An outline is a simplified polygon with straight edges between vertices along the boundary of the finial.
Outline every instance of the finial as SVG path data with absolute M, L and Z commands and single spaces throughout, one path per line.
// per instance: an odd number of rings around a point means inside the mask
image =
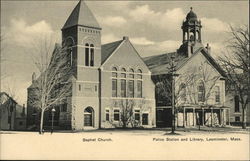
M 190 8 L 191 12 L 193 8 L 191 6 Z

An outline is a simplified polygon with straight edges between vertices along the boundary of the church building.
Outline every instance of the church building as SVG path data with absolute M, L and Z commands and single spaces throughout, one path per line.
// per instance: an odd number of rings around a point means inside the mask
M 156 126 L 155 115 L 155 96 L 154 91 L 155 87 L 151 77 L 151 73 L 149 69 L 133 46 L 128 37 L 124 36 L 121 40 L 101 45 L 101 37 L 102 29 L 93 14 L 84 1 L 80 0 L 76 7 L 75 7 L 62 28 L 62 41 L 66 43 L 69 49 L 69 55 L 74 77 L 72 81 L 72 96 L 67 98 L 67 102 L 59 106 L 56 110 L 54 125 L 60 127 L 75 130 L 83 130 L 88 129 L 122 127 L 126 126 L 131 127 L 143 127 L 148 128 Z M 28 127 L 39 123 L 39 113 L 31 104 L 30 99 L 34 93 L 32 92 L 35 87 L 32 84 L 28 89 Z M 45 124 L 50 125 L 51 117 L 45 117 Z M 36 116 L 36 121 L 34 120 Z

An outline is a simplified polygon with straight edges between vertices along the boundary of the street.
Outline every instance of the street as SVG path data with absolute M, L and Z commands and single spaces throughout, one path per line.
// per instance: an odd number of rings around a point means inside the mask
M 4 131 L 1 132 L 1 159 L 108 159 L 140 159 L 142 160 L 155 159 L 226 159 L 237 160 L 242 159 L 249 160 L 249 131 L 243 130 L 239 128 L 220 128 L 225 130 L 221 131 L 215 129 L 206 132 L 204 128 L 203 131 L 188 129 L 177 129 L 176 135 L 170 135 L 171 129 L 157 129 L 135 130 L 124 130 L 120 129 L 110 130 L 97 130 L 72 133 L 68 131 L 56 131 L 52 134 L 46 131 L 43 135 L 39 135 L 38 132 L 26 132 Z

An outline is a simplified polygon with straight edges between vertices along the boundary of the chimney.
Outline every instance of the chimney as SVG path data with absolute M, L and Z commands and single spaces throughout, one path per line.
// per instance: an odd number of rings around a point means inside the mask
M 127 36 L 123 36 L 123 40 L 127 41 L 128 39 L 129 41 L 129 37 Z
M 210 48 L 209 44 L 208 42 L 206 47 L 205 47 L 209 55 L 210 53 L 211 55 L 211 46 Z
M 36 79 L 36 75 L 35 72 L 33 72 L 32 77 L 32 82 L 33 84 Z

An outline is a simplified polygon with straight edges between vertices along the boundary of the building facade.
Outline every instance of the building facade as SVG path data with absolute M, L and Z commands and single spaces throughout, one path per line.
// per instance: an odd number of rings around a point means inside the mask
M 152 73 L 152 79 L 154 80 L 156 87 L 156 109 L 157 127 L 170 127 L 172 122 L 172 116 L 175 117 L 176 125 L 181 127 L 202 125 L 200 126 L 224 126 L 229 120 L 229 111 L 225 104 L 225 73 L 211 56 L 211 50 L 209 46 L 203 47 L 201 36 L 202 36 L 201 31 L 202 27 L 201 22 L 192 10 L 187 14 L 186 19 L 182 24 L 183 40 L 181 45 L 177 52 L 169 53 L 145 58 L 144 60 L 148 66 Z M 174 103 L 176 111 L 174 116 L 172 114 L 172 106 Z
M 6 93 L 5 92 L 1 92 L 0 95 L 0 130 L 25 130 L 26 128 L 26 116 L 25 107 L 23 106 L 18 105 L 17 102 Z
M 72 96 L 65 99 L 68 100 L 56 109 L 57 113 L 55 120 L 58 126 L 63 128 L 67 127 L 73 130 L 81 130 L 97 128 L 108 128 L 129 126 L 130 127 L 155 127 L 155 103 L 154 84 L 151 79 L 151 73 L 142 59 L 127 37 L 125 37 L 121 40 L 102 45 L 101 42 L 101 33 L 102 29 L 99 25 L 93 14 L 83 0 L 79 2 L 68 18 L 62 29 L 62 45 L 67 44 L 70 64 L 73 71 L 72 88 Z M 36 87 L 33 83 L 28 89 L 28 125 L 31 126 L 39 123 L 39 112 L 29 103 Z M 45 120 L 50 120 L 49 111 L 45 116 Z

